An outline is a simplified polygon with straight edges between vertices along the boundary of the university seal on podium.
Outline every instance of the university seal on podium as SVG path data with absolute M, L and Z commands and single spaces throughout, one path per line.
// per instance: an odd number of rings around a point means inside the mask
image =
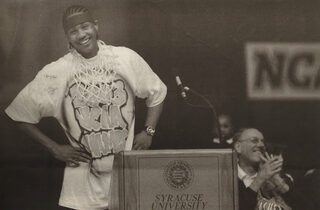
M 170 162 L 167 166 L 164 171 L 164 179 L 168 186 L 173 189 L 176 190 L 183 190 L 189 187 L 193 180 L 193 170 L 191 166 L 185 161 L 177 160 Z

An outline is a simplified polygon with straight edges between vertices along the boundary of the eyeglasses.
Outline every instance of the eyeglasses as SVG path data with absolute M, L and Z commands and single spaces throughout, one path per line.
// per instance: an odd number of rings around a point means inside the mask
M 260 139 L 256 137 L 252 137 L 250 138 L 239 140 L 239 142 L 243 142 L 248 141 L 254 144 L 257 144 L 261 142 L 263 144 L 265 144 L 265 139 Z

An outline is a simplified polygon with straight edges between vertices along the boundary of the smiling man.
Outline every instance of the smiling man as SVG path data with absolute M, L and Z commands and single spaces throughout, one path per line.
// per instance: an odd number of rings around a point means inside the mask
M 167 89 L 165 85 L 138 54 L 128 48 L 111 46 L 98 39 L 98 23 L 92 17 L 88 9 L 82 6 L 70 6 L 63 15 L 63 27 L 69 44 L 70 52 L 56 61 L 45 66 L 37 75 L 18 95 L 6 110 L 7 115 L 15 121 L 19 122 L 19 126 L 36 140 L 47 148 L 57 159 L 66 162 L 63 185 L 60 196 L 59 205 L 75 209 L 108 209 L 112 166 L 114 154 L 124 150 L 139 149 L 146 149 L 150 147 L 157 123 L 160 116 Z M 56 118 L 64 130 L 70 142 L 68 145 L 60 145 L 35 126 L 44 117 L 52 117 Z M 145 129 L 134 136 L 134 123 L 135 97 L 146 98 L 147 115 L 145 121 Z
M 276 156 L 270 155 L 266 152 L 264 138 L 263 134 L 258 130 L 254 128 L 245 128 L 239 130 L 234 136 L 234 148 L 238 156 L 238 168 L 239 190 L 239 210 L 253 210 L 257 209 L 265 210 L 269 209 L 274 210 L 276 209 L 287 210 L 291 209 L 282 198 L 281 196 L 289 191 L 289 186 L 280 175 L 281 169 L 282 171 L 283 161 L 282 156 Z
M 88 10 L 85 8 L 74 6 L 67 9 L 63 16 L 63 27 L 66 35 L 71 47 L 75 48 L 84 58 L 89 58 L 94 57 L 97 53 L 99 49 L 97 40 L 98 36 L 98 29 L 97 20 L 94 20 Z

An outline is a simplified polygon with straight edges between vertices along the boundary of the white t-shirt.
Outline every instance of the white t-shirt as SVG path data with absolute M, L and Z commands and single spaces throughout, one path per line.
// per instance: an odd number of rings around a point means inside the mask
M 9 117 L 16 121 L 31 123 L 38 123 L 42 117 L 53 117 L 57 119 L 64 130 L 72 146 L 82 148 L 88 151 L 93 159 L 92 163 L 82 163 L 77 168 L 65 166 L 64 179 L 59 204 L 66 207 L 78 209 L 83 208 L 94 209 L 108 206 L 109 191 L 113 158 L 113 154 L 125 150 L 131 150 L 134 136 L 134 103 L 135 97 L 146 98 L 146 105 L 150 108 L 161 103 L 165 98 L 167 89 L 165 85 L 142 58 L 136 52 L 124 47 L 116 47 L 105 45 L 102 41 L 98 41 L 99 50 L 95 58 L 85 59 L 75 51 L 69 53 L 60 59 L 45 66 L 37 75 L 18 95 L 5 111 Z

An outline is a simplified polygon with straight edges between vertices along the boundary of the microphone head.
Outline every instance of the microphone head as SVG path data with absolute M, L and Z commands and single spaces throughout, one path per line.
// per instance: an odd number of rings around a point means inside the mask
M 182 85 L 182 84 L 181 80 L 179 76 L 175 76 L 176 83 L 178 86 Z

